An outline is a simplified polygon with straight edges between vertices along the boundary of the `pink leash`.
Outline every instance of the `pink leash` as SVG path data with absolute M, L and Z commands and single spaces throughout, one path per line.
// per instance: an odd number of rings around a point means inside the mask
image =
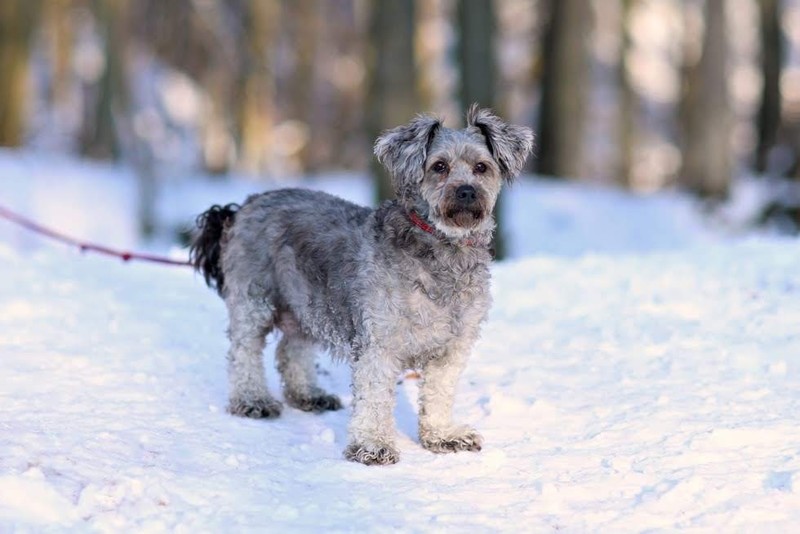
M 101 254 L 120 258 L 126 262 L 133 260 L 139 260 L 168 265 L 185 266 L 191 266 L 191 262 L 171 259 L 171 258 L 149 254 L 115 250 L 111 248 L 96 244 L 80 241 L 43 226 L 0 205 L 0 217 L 27 229 L 33 232 L 50 238 L 54 240 L 77 248 L 82 252 L 96 252 Z

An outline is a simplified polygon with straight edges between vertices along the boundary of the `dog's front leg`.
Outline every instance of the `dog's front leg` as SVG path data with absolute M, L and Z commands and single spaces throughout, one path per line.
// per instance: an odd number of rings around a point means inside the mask
M 457 425 L 452 422 L 452 410 L 456 386 L 461 373 L 465 365 L 469 349 L 465 347 L 448 348 L 441 356 L 431 358 L 423 368 L 419 399 L 420 404 L 419 415 L 419 434 L 421 446 L 433 452 L 442 453 L 464 451 L 481 451 L 483 438 L 477 431 L 467 425 Z
M 344 453 L 346 459 L 368 465 L 392 464 L 399 461 L 399 453 L 394 445 L 395 437 L 394 412 L 396 381 L 400 370 L 398 364 L 389 352 L 377 350 L 368 350 L 352 363 L 353 411 L 349 427 L 349 444 Z

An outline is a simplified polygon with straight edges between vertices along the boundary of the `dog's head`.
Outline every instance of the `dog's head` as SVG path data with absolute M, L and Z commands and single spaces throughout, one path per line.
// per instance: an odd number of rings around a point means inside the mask
M 466 129 L 456 130 L 444 127 L 438 118 L 425 115 L 418 116 L 408 124 L 386 131 L 375 143 L 375 154 L 390 172 L 397 196 L 407 209 L 416 211 L 431 221 L 438 230 L 451 237 L 462 237 L 472 232 L 493 228 L 492 210 L 504 182 L 509 182 L 519 174 L 533 145 L 533 134 L 530 128 L 507 124 L 486 109 L 480 109 L 474 105 L 468 112 Z

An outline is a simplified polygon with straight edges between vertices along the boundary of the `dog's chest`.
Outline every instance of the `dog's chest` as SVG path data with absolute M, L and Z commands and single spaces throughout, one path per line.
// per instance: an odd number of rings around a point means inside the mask
M 471 272 L 459 273 L 443 273 L 436 274 L 423 271 L 418 271 L 411 281 L 410 288 L 410 293 L 416 297 L 415 302 L 418 306 L 442 312 L 446 316 L 452 315 L 466 307 L 470 306 L 474 300 L 476 288 L 474 278 Z
M 432 272 L 424 270 L 409 270 L 393 280 L 393 288 L 388 297 L 380 323 L 381 337 L 389 340 L 393 349 L 411 356 L 427 353 L 435 353 L 463 336 L 472 337 L 488 308 L 488 271 L 484 273 L 479 269 L 474 268 L 457 272 Z

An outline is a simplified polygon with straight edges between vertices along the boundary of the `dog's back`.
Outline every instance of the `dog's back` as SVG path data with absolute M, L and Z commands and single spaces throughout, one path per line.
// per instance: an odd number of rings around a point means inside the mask
M 282 189 L 251 196 L 227 223 L 223 233 L 219 237 L 219 254 L 194 255 L 196 265 L 208 281 L 209 277 L 226 300 L 259 302 L 263 304 L 262 313 L 272 313 L 277 319 L 290 313 L 293 319 L 302 322 L 306 329 L 317 330 L 318 341 L 330 346 L 349 344 L 354 333 L 351 310 L 350 291 L 342 287 L 356 279 L 356 271 L 363 264 L 366 224 L 372 210 L 322 192 L 299 189 Z M 202 228 L 195 241 L 194 249 L 217 251 L 208 243 L 218 218 L 214 212 L 203 218 L 212 229 Z M 210 263 L 215 257 L 219 259 L 217 266 Z
M 281 189 L 250 196 L 241 207 L 235 204 L 213 206 L 197 218 L 198 230 L 193 237 L 190 250 L 193 265 L 204 277 L 207 284 L 222 295 L 225 291 L 225 277 L 235 271 L 245 271 L 243 275 L 251 275 L 243 280 L 257 282 L 257 276 L 270 262 L 270 258 L 279 257 L 281 247 L 291 246 L 302 261 L 302 265 L 315 271 L 306 274 L 318 278 L 325 276 L 324 267 L 331 266 L 332 250 L 344 254 L 355 254 L 362 227 L 371 210 L 323 192 L 300 189 Z M 332 249 L 331 242 L 338 245 Z

